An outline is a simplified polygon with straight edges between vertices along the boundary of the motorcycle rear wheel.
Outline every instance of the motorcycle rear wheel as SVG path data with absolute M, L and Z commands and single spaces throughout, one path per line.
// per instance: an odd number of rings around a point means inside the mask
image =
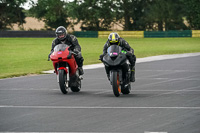
M 125 87 L 124 83 L 121 91 L 123 94 L 129 94 L 131 89 L 131 86 L 129 82 L 128 86 Z
M 63 94 L 67 94 L 68 92 L 67 81 L 67 77 L 66 72 L 62 69 L 60 70 L 59 71 L 59 83 L 60 89 Z
M 72 92 L 79 92 L 80 90 L 80 88 L 78 87 L 71 87 Z
M 111 79 L 112 77 L 111 81 L 112 79 L 112 86 L 113 92 L 116 97 L 119 97 L 120 96 L 120 92 L 121 92 L 119 79 L 118 72 L 117 71 L 113 71 L 112 74 Z
M 76 79 L 73 83 L 72 85 L 71 83 L 71 91 L 74 92 L 79 92 L 81 89 L 81 79 L 80 78 L 76 78 Z

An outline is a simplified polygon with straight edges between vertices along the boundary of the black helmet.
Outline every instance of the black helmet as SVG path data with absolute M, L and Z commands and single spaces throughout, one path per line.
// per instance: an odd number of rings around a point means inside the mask
M 64 28 L 66 27 L 60 26 L 56 29 L 55 33 L 57 38 L 61 41 L 65 39 L 67 35 L 67 30 Z
M 112 32 L 114 33 L 110 33 L 109 37 L 108 35 L 108 40 L 110 44 L 118 44 L 119 42 L 120 35 L 119 37 L 118 33 Z

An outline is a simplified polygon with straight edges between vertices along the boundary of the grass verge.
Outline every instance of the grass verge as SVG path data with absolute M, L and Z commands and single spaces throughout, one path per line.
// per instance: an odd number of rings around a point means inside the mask
M 53 38 L 0 38 L 0 78 L 5 78 L 18 76 L 32 74 L 39 74 L 43 71 L 53 69 L 52 63 L 51 61 L 47 62 L 47 57 L 50 51 Z M 144 38 L 140 39 L 132 38 L 125 38 L 127 41 L 135 51 L 135 54 L 138 58 L 159 55 L 172 54 L 189 53 L 200 52 L 200 38 Z M 99 56 L 102 52 L 103 46 L 108 38 L 78 38 L 80 44 L 82 48 L 82 54 L 84 58 L 84 65 L 89 64 L 100 63 Z

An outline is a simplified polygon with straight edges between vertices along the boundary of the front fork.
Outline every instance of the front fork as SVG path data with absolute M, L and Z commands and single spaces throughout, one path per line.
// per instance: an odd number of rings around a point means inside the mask
M 64 69 L 66 74 L 66 81 L 67 83 L 66 84 L 68 88 L 69 80 L 69 67 L 67 66 L 68 67 L 63 67 L 57 68 L 57 72 L 58 71 L 62 69 Z M 57 81 L 59 84 L 59 72 L 57 75 Z

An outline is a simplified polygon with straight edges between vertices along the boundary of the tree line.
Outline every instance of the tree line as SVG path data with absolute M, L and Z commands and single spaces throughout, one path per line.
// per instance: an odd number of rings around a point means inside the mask
M 61 25 L 68 27 L 72 27 L 76 24 L 81 22 L 81 29 L 84 30 L 97 31 L 108 30 L 111 28 L 111 24 L 116 23 L 122 24 L 123 30 L 127 31 L 138 30 L 149 31 L 156 30 L 160 31 L 167 30 L 184 30 L 191 29 L 195 30 L 200 29 L 200 0 L 76 0 L 72 1 L 62 0 L 39 0 L 35 2 L 31 0 L 28 2 L 33 6 L 27 11 L 20 6 L 29 0 L 26 0 L 0 0 L 0 29 L 3 30 L 7 28 L 7 26 L 12 26 L 13 23 L 17 23 L 18 25 L 22 25 L 25 21 L 25 16 L 31 16 L 36 18 L 45 22 L 45 28 L 51 30 Z

